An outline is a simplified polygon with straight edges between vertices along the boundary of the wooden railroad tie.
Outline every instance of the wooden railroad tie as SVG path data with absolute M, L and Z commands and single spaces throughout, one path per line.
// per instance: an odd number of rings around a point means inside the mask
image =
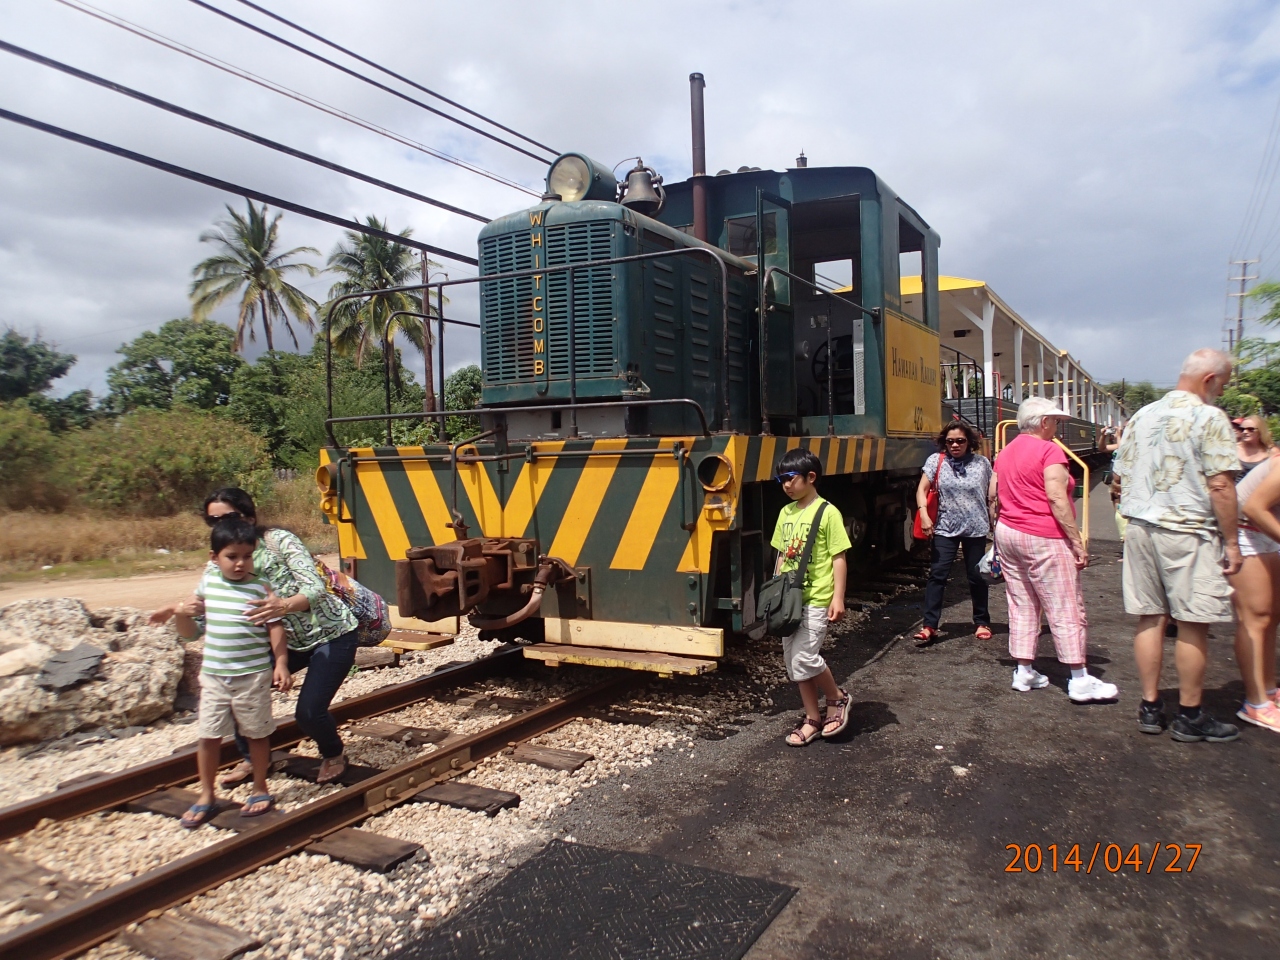
M 348 727 L 349 732 L 356 735 L 400 743 L 414 747 L 440 743 L 449 737 L 450 731 L 438 728 L 423 728 L 403 725 L 377 720 L 370 720 Z
M 263 945 L 261 941 L 241 931 L 215 923 L 187 910 L 179 909 L 145 921 L 132 930 L 121 933 L 119 938 L 126 946 L 154 960 L 229 960 Z
M 516 761 L 540 766 L 551 769 L 570 772 L 580 769 L 586 762 L 595 759 L 593 754 L 570 750 L 521 743 L 509 748 L 510 756 Z
M 432 802 L 456 808 L 480 812 L 492 817 L 502 810 L 517 807 L 521 799 L 519 794 L 455 781 L 448 781 L 425 788 L 412 797 L 412 802 Z

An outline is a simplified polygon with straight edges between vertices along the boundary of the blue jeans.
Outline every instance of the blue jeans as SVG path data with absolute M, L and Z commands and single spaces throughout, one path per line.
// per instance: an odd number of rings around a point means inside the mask
M 990 617 L 988 605 L 988 585 L 979 572 L 978 565 L 987 548 L 986 537 L 950 537 L 935 535 L 931 542 L 931 565 L 930 578 L 926 586 L 925 607 L 923 621 L 924 626 L 936 629 L 939 625 L 943 607 L 945 590 L 951 569 L 959 551 L 963 547 L 964 561 L 969 582 L 974 624 L 982 626 L 990 626 Z
M 350 672 L 358 645 L 356 632 L 352 631 L 304 652 L 288 650 L 288 666 L 291 674 L 307 668 L 307 675 L 301 686 L 295 712 L 295 719 L 303 732 L 315 741 L 322 757 L 333 758 L 342 754 L 343 746 L 335 720 L 328 708 L 339 688 Z M 248 759 L 248 744 L 237 730 L 234 739 L 242 756 Z

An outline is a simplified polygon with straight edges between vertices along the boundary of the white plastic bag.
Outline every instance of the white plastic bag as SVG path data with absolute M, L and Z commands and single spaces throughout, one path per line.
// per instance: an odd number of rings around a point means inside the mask
M 1005 580 L 994 542 L 980 561 L 978 566 L 980 575 L 990 584 L 998 584 Z

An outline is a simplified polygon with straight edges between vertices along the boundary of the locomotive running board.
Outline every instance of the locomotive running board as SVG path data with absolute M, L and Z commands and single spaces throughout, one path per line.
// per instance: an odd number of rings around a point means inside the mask
M 687 675 L 697 675 L 716 670 L 716 661 L 691 658 L 658 653 L 619 650 L 567 644 L 539 643 L 523 647 L 524 657 L 544 661 L 548 667 L 558 667 L 563 663 L 637 670 L 657 673 L 661 677 L 670 677 L 676 674 Z

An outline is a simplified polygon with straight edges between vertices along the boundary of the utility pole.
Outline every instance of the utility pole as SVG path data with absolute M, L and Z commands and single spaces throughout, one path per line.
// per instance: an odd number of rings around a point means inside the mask
M 424 329 L 423 333 L 424 375 L 424 389 L 423 408 L 424 412 L 434 412 L 436 405 L 431 349 L 432 340 L 430 319 L 423 317 L 422 321 Z M 427 254 L 424 250 L 421 254 L 421 277 L 424 288 L 422 292 L 422 314 L 431 314 L 429 291 L 424 287 L 429 281 L 429 262 Z
M 1239 282 L 1240 288 L 1238 292 L 1229 292 L 1227 296 L 1237 298 L 1237 314 L 1233 330 L 1228 319 L 1226 333 L 1228 351 L 1237 356 L 1244 332 L 1244 300 L 1247 295 L 1246 290 L 1246 282 L 1258 279 L 1258 275 L 1247 275 L 1247 269 L 1249 265 L 1258 263 L 1259 259 L 1245 259 L 1247 260 L 1230 261 L 1231 266 L 1240 266 L 1240 275 L 1236 277 L 1230 277 L 1229 282 Z

